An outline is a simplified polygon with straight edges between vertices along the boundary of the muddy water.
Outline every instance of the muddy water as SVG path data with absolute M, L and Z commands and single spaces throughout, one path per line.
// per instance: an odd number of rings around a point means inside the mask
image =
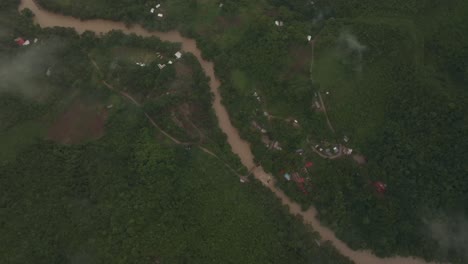
M 81 33 L 87 30 L 99 33 L 104 33 L 114 30 L 121 30 L 126 33 L 134 33 L 141 36 L 155 36 L 166 41 L 182 43 L 182 50 L 194 54 L 199 61 L 207 76 L 210 77 L 210 84 L 211 90 L 214 95 L 213 107 L 219 122 L 219 126 L 226 135 L 233 152 L 239 156 L 244 166 L 250 169 L 254 167 L 254 158 L 248 143 L 240 138 L 238 131 L 232 124 L 226 109 L 221 103 L 221 96 L 219 90 L 220 83 L 214 73 L 214 67 L 213 63 L 202 59 L 200 50 L 198 49 L 195 41 L 181 36 L 177 31 L 163 32 L 150 32 L 139 26 L 128 28 L 122 23 L 103 20 L 91 20 L 83 21 L 74 18 L 56 14 L 38 8 L 32 0 L 22 0 L 20 9 L 29 8 L 35 15 L 35 21 L 43 27 L 52 27 L 57 26 L 70 27 Z M 397 257 L 380 259 L 368 251 L 356 251 L 352 250 L 343 242 L 337 238 L 331 230 L 321 225 L 316 216 L 316 210 L 312 207 L 305 211 L 301 211 L 300 206 L 289 198 L 280 190 L 274 186 L 273 180 L 267 181 L 273 178 L 264 171 L 262 167 L 258 167 L 253 170 L 253 175 L 275 194 L 281 200 L 283 204 L 288 205 L 292 214 L 299 215 L 303 217 L 305 223 L 312 226 L 321 236 L 323 240 L 330 240 L 340 253 L 352 259 L 355 263 L 364 264 L 420 264 L 427 263 L 420 259 Z

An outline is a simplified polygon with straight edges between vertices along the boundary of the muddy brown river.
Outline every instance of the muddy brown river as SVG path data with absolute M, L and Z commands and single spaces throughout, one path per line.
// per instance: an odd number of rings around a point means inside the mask
M 197 47 L 195 40 L 183 37 L 178 31 L 160 32 L 150 32 L 138 25 L 128 28 L 123 23 L 104 20 L 87 20 L 83 21 L 72 17 L 52 13 L 38 7 L 33 0 L 22 0 L 19 9 L 29 8 L 35 15 L 35 22 L 44 27 L 53 27 L 57 26 L 74 28 L 77 32 L 81 33 L 87 30 L 97 33 L 104 33 L 114 30 L 120 30 L 126 33 L 134 33 L 143 37 L 150 36 L 155 36 L 165 41 L 174 42 L 178 42 L 182 44 L 182 51 L 194 54 L 199 61 L 207 76 L 210 77 L 210 87 L 214 97 L 213 107 L 222 130 L 227 136 L 228 143 L 231 147 L 233 152 L 239 156 L 244 166 L 249 169 L 255 167 L 254 161 L 254 157 L 251 151 L 249 143 L 240 138 L 238 131 L 232 124 L 226 108 L 221 103 L 221 96 L 219 90 L 220 82 L 215 76 L 213 63 L 205 60 L 201 57 L 201 52 Z M 418 258 L 406 257 L 380 258 L 374 255 L 369 251 L 356 251 L 349 248 L 343 241 L 339 240 L 331 230 L 320 223 L 316 217 L 317 212 L 315 208 L 311 207 L 306 211 L 302 211 L 299 204 L 294 202 L 280 190 L 274 186 L 273 177 L 264 171 L 262 167 L 258 167 L 253 170 L 254 177 L 261 181 L 265 187 L 269 188 L 285 205 L 289 206 L 290 213 L 296 215 L 301 215 L 305 224 L 312 226 L 314 230 L 318 232 L 323 240 L 328 240 L 343 255 L 348 257 L 356 263 L 361 264 L 424 264 L 429 263 Z

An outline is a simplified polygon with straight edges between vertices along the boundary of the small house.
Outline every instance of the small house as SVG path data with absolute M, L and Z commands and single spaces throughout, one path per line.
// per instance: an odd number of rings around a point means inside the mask
M 24 45 L 25 41 L 23 38 L 19 37 L 14 40 L 17 44 L 17 45 L 22 46 Z
M 179 59 L 182 57 L 182 53 L 178 51 L 178 52 L 175 53 L 176 58 Z
M 346 148 L 345 147 L 344 152 L 346 155 L 351 155 L 353 151 L 354 150 L 350 148 Z
M 290 182 L 291 178 L 290 174 L 286 173 L 285 172 L 284 177 L 288 182 L 289 180 Z
M 154 13 L 155 9 L 153 8 L 151 8 L 150 11 L 150 13 Z
M 163 16 L 163 14 L 162 13 L 158 13 L 157 16 L 162 18 Z
M 280 150 L 281 152 L 282 148 L 280 145 L 278 141 L 274 141 L 273 145 L 272 146 L 274 149 L 279 150 Z
M 376 188 L 377 192 L 382 193 L 384 193 L 386 191 L 387 185 L 385 183 L 378 181 L 379 182 L 374 182 L 374 187 Z
M 283 26 L 283 22 L 281 21 L 276 20 L 275 23 L 275 25 L 279 27 Z
M 297 182 L 295 183 L 303 184 L 305 181 L 306 180 L 297 173 L 293 173 L 292 177 L 293 181 Z

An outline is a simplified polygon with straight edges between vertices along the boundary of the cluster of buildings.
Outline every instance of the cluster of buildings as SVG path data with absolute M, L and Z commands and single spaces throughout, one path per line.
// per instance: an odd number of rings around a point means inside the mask
M 161 6 L 161 4 L 157 4 L 156 6 L 150 9 L 150 13 L 153 14 L 158 11 Z M 161 18 L 164 17 L 164 14 L 159 12 L 157 14 L 157 16 Z
M 307 195 L 308 193 L 305 186 L 310 185 L 309 179 L 310 181 L 309 172 L 309 171 L 314 164 L 310 161 L 305 163 L 304 167 L 299 170 L 300 171 L 290 173 L 283 171 L 280 172 L 287 181 L 291 181 L 295 182 L 297 186 L 303 193 Z
M 182 57 L 182 53 L 179 51 L 177 51 L 174 55 L 176 59 L 177 60 L 181 58 Z M 135 62 L 136 65 L 143 67 L 148 66 L 145 63 L 141 62 Z M 166 67 L 166 64 L 163 64 L 159 63 L 157 65 L 159 69 L 162 69 Z M 158 51 L 157 56 L 157 58 L 160 59 L 164 58 L 163 57 Z M 170 60 L 166 63 L 169 64 L 173 64 L 173 62 L 174 61 Z
M 27 46 L 31 44 L 31 42 L 30 40 L 22 38 L 23 37 L 19 37 L 15 39 L 14 40 L 18 46 Z M 38 41 L 38 40 L 36 37 L 32 42 L 33 43 L 37 43 Z

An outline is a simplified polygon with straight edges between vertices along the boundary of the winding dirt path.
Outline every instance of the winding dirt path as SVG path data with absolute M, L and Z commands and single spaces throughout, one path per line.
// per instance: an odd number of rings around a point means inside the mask
M 422 264 L 426 263 L 422 259 L 398 257 L 386 258 L 379 258 L 368 251 L 356 251 L 349 248 L 343 241 L 339 240 L 331 230 L 320 223 L 316 217 L 317 213 L 314 207 L 310 207 L 307 211 L 302 211 L 300 205 L 294 202 L 279 189 L 275 187 L 273 177 L 265 172 L 261 166 L 255 167 L 254 158 L 249 145 L 245 140 L 241 139 L 237 130 L 232 124 L 226 109 L 221 102 L 221 96 L 219 90 L 220 82 L 215 76 L 213 63 L 205 60 L 201 57 L 201 52 L 197 47 L 195 40 L 182 37 L 177 31 L 163 32 L 150 32 L 137 25 L 127 29 L 124 23 L 101 20 L 92 20 L 82 21 L 75 18 L 52 13 L 41 9 L 31 0 L 22 0 L 19 9 L 29 8 L 35 15 L 34 19 L 41 27 L 52 27 L 57 26 L 74 28 L 76 31 L 81 33 L 87 30 L 99 33 L 104 33 L 114 30 L 120 30 L 126 33 L 134 33 L 144 37 L 155 36 L 165 41 L 176 42 L 182 43 L 182 50 L 193 54 L 199 61 L 206 74 L 210 79 L 210 85 L 211 91 L 214 95 L 213 107 L 219 122 L 219 126 L 226 135 L 233 152 L 237 154 L 246 168 L 253 168 L 253 175 L 275 194 L 279 198 L 283 204 L 288 206 L 291 214 L 302 216 L 305 224 L 312 226 L 314 230 L 318 232 L 323 240 L 329 240 L 336 249 L 343 255 L 348 257 L 355 262 L 361 264 Z
M 160 127 L 150 115 L 146 111 L 144 113 L 148 121 L 158 130 L 165 136 L 169 139 L 176 144 L 181 145 L 196 145 L 196 143 L 186 142 L 182 142 L 172 136 Z M 197 145 L 198 148 L 204 152 L 216 158 L 236 175 L 242 179 L 244 176 L 241 175 L 220 157 L 201 145 Z M 136 106 L 141 107 L 142 105 L 137 101 L 133 97 L 127 93 L 116 89 L 111 85 L 105 81 L 101 82 L 110 90 L 121 95 L 129 100 L 135 104 Z M 94 60 L 90 60 L 99 72 L 100 68 Z M 199 132 L 202 137 L 203 135 L 199 129 L 189 120 L 192 124 Z
M 320 90 L 319 92 L 317 92 L 320 102 L 322 106 L 323 111 L 325 115 L 327 122 L 328 125 L 332 132 L 335 133 L 335 130 L 332 125 L 329 119 L 325 104 L 324 103 L 323 99 L 322 98 Z

